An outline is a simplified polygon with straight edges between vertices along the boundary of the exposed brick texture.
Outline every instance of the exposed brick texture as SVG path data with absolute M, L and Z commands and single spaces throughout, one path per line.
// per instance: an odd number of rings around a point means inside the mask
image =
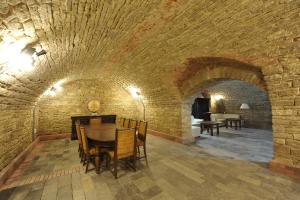
M 204 1 L 194 0 L 176 0 L 126 1 L 120 0 L 112 1 L 46 0 L 42 1 L 26 0 L 2 0 L 0 6 L 0 91 L 1 119 L 0 138 L 7 138 L 7 132 L 14 132 L 19 141 L 17 149 L 8 139 L 6 145 L 18 150 L 9 151 L 5 158 L 1 156 L 1 169 L 18 151 L 26 146 L 31 139 L 29 121 L 32 107 L 44 91 L 57 81 L 65 78 L 69 80 L 86 79 L 98 79 L 113 83 L 120 88 L 126 88 L 130 85 L 135 85 L 140 88 L 144 96 L 147 109 L 146 116 L 152 127 L 170 134 L 180 135 L 185 138 L 190 136 L 188 108 L 185 99 L 201 88 L 203 83 L 213 79 L 234 79 L 241 80 L 254 84 L 268 92 L 272 107 L 276 161 L 300 167 L 299 144 L 300 101 L 299 97 L 300 79 L 299 56 L 300 36 L 299 0 L 277 0 L 273 1 L 249 0 Z M 39 49 L 44 49 L 49 53 L 38 58 L 33 71 L 11 71 L 2 58 L 8 41 L 22 41 Z M 7 153 L 6 149 L 1 148 L 0 155 Z M 46 125 L 40 119 L 41 128 Z M 64 127 L 55 129 L 65 131 Z
M 98 114 L 116 114 L 120 116 L 131 118 L 140 118 L 140 115 L 138 103 L 133 99 L 127 91 L 122 88 L 113 86 L 113 84 L 106 83 L 102 81 L 91 79 L 93 80 L 79 80 L 65 83 L 61 86 L 64 88 L 53 97 L 42 97 L 38 102 L 39 117 L 38 134 L 71 133 L 71 116 L 82 115 L 90 115 L 91 113 L 87 108 L 87 103 L 91 100 L 100 100 L 100 109 Z
M 271 107 L 270 102 L 266 93 L 255 86 L 241 81 L 230 81 L 226 81 L 216 82 L 216 84 L 207 88 L 209 93 L 212 97 L 215 95 L 223 95 L 224 99 L 217 101 L 212 98 L 212 112 L 217 112 L 222 106 L 223 108 L 222 112 L 238 114 L 245 120 L 245 127 L 253 128 L 272 129 L 272 122 Z M 240 110 L 241 103 L 246 103 L 250 106 L 250 110 Z
M 1 109 L 0 114 L 0 119 L 1 123 L 0 130 L 0 170 L 4 167 L 21 152 L 32 142 L 32 107 L 28 106 L 22 106 L 16 107 L 6 106 L 0 105 Z

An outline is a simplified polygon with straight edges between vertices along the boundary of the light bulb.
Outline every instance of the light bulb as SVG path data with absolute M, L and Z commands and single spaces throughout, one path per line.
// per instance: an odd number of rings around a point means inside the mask
M 32 56 L 29 55 L 25 53 L 19 53 L 21 54 L 14 56 L 16 57 L 11 57 L 9 61 L 8 62 L 8 66 L 11 71 L 28 71 L 33 69 L 33 60 Z
M 134 99 L 137 99 L 142 97 L 141 94 L 140 89 L 133 86 L 130 86 L 129 89 L 129 91 Z
M 224 98 L 222 95 L 214 95 L 214 99 L 217 101 L 218 101 Z

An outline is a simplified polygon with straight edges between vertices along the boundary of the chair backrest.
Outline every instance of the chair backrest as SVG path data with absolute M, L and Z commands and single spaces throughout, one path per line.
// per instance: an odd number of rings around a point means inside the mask
M 117 129 L 116 131 L 115 142 L 116 140 L 115 150 L 115 154 L 117 157 L 117 159 L 124 158 L 137 155 L 136 154 L 136 133 L 135 135 L 136 130 L 134 129 Z
M 91 118 L 89 121 L 90 126 L 100 126 L 102 123 L 102 119 L 98 117 L 96 118 Z
M 130 119 L 129 129 L 130 128 L 131 128 L 135 129 L 137 126 L 137 121 L 135 120 Z
M 117 117 L 116 124 L 117 126 L 122 127 L 123 127 L 124 122 L 124 118 L 120 117 Z
M 125 119 L 122 117 L 121 117 L 118 125 L 122 127 L 123 127 Z
M 89 147 L 87 138 L 85 128 L 81 126 L 80 129 L 81 134 L 82 142 L 84 153 L 88 154 L 89 152 Z
M 124 127 L 125 128 L 129 128 L 129 124 L 130 120 L 129 119 L 125 119 L 124 122 L 123 128 Z
M 77 119 L 75 123 L 76 129 L 76 131 L 78 142 L 81 146 L 82 145 L 82 141 L 80 129 L 80 121 L 78 120 Z
M 146 139 L 147 132 L 147 128 L 148 122 L 142 121 L 139 122 L 138 131 L 138 139 L 143 140 L 141 141 L 145 141 Z
M 120 122 L 121 118 L 119 117 L 117 117 L 115 121 L 115 124 L 119 126 L 120 124 Z

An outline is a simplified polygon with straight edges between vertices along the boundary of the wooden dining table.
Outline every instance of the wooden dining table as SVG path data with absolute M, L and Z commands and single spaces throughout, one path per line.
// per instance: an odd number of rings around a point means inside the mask
M 115 137 L 116 129 L 124 129 L 124 128 L 112 123 L 104 123 L 99 126 L 93 127 L 86 125 L 85 128 L 89 144 L 94 147 L 95 147 L 96 151 L 95 164 L 96 169 L 96 173 L 99 174 L 100 173 L 101 161 L 101 149 L 106 148 L 104 149 L 109 149 L 113 150 L 114 149 L 115 141 Z

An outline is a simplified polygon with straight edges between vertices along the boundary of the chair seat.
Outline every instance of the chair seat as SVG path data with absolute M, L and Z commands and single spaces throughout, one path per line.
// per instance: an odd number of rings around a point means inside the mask
M 139 139 L 137 139 L 137 141 L 136 145 L 139 146 L 143 146 L 144 145 L 144 141 L 143 141 Z

